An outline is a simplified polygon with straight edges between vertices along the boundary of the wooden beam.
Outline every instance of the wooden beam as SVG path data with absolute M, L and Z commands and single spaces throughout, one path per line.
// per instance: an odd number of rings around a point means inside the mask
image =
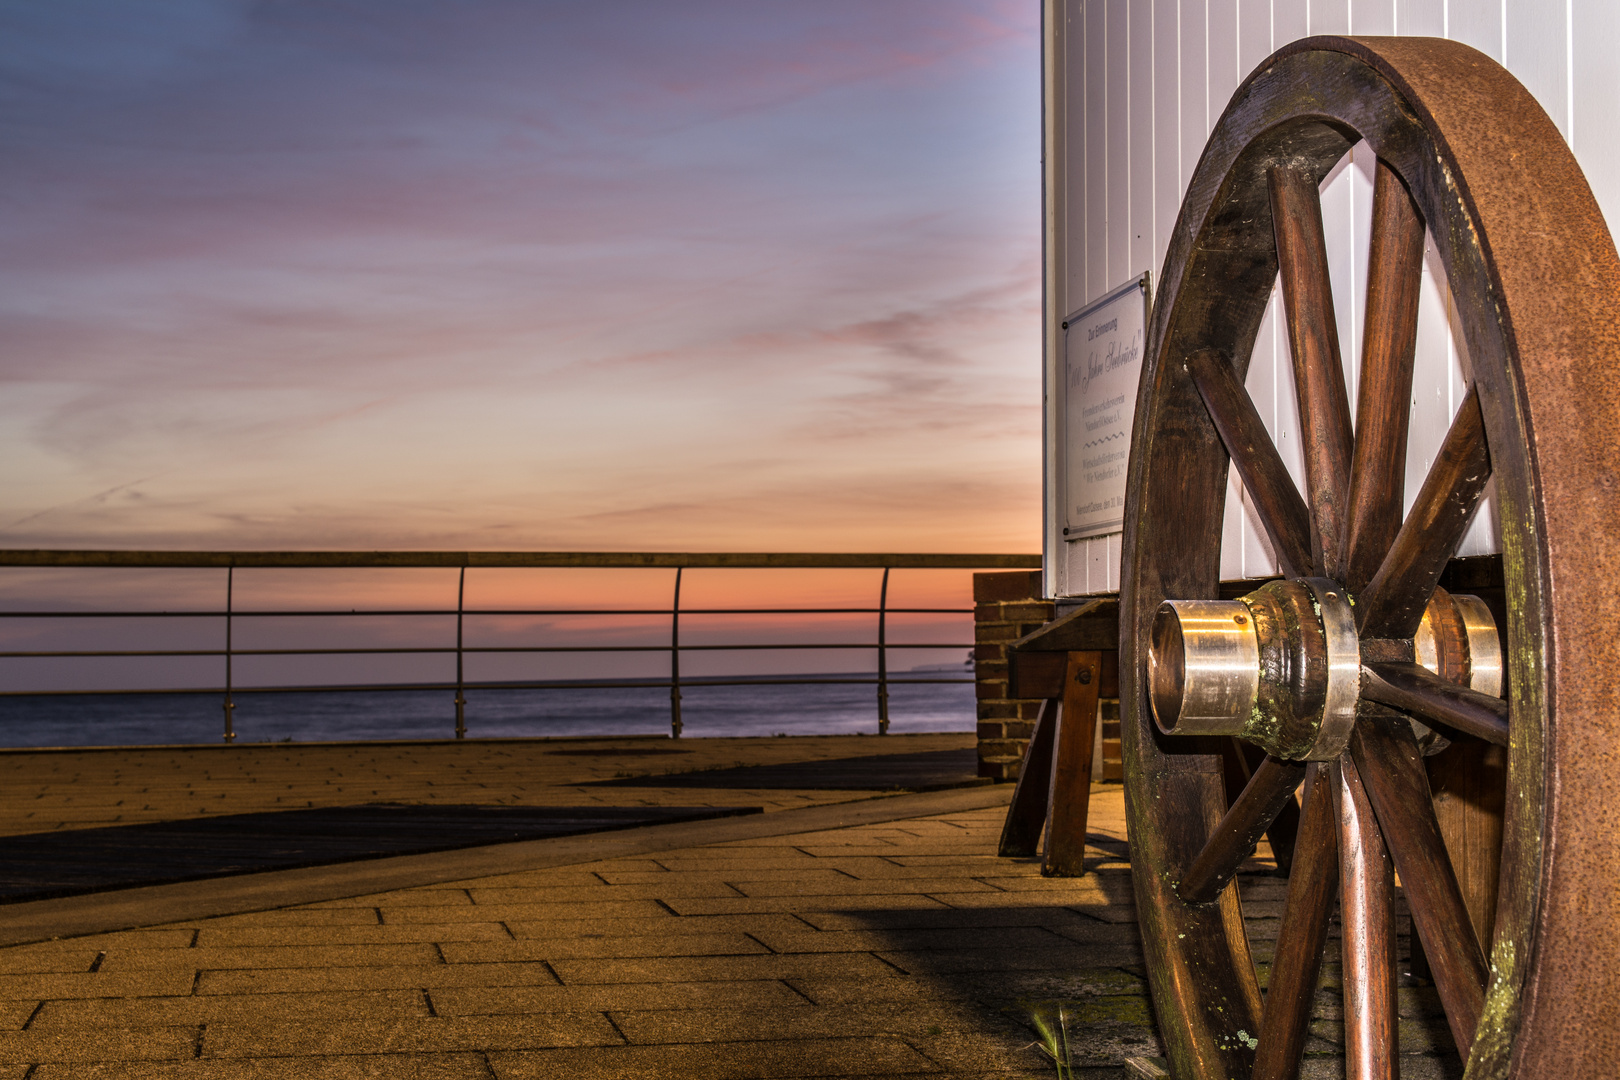
M 1051 766 L 1058 719 L 1059 702 L 1054 698 L 1043 701 L 1040 713 L 1023 761 L 1012 799 L 1009 805 L 998 847 L 998 855 L 1002 857 L 1024 857 L 1036 855 L 1047 816 L 1052 772 Z
M 1083 869 L 1098 700 L 1103 670 L 1101 650 L 1070 652 L 1054 747 L 1042 871 L 1047 876 L 1081 876 Z

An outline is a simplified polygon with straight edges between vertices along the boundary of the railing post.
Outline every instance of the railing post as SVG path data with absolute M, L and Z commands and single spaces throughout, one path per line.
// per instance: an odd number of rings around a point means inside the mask
M 886 597 L 891 567 L 885 567 L 883 571 L 880 593 L 878 628 L 878 734 L 887 735 L 890 726 L 886 656 Z
M 455 737 L 463 740 L 466 734 L 465 719 L 463 629 L 465 579 L 466 567 L 462 566 L 459 573 L 456 633 L 456 656 Z
M 233 743 L 235 738 L 233 719 L 234 706 L 233 695 L 232 649 L 233 621 L 232 615 L 233 603 L 233 583 L 234 567 L 227 567 L 227 598 L 225 618 L 225 675 L 224 722 L 223 741 L 228 744 Z
M 671 669 L 671 722 L 672 738 L 681 737 L 683 727 L 681 704 L 679 652 L 679 615 L 680 591 L 683 568 L 677 566 L 676 570 L 672 608 Z

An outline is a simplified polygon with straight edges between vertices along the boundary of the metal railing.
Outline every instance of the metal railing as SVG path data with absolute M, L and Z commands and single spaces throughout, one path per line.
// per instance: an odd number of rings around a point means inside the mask
M 887 662 L 889 649 L 973 648 L 974 642 L 889 642 L 888 617 L 892 614 L 972 614 L 973 608 L 889 607 L 888 582 L 893 569 L 1039 569 L 1039 555 L 568 552 L 207 552 L 84 550 L 0 550 L 0 567 L 224 569 L 226 576 L 225 609 L 169 611 L 0 610 L 0 620 L 103 618 L 223 618 L 223 649 L 47 650 L 0 651 L 0 659 L 221 657 L 224 662 L 223 686 L 133 690 L 0 691 L 4 697 L 82 694 L 223 694 L 224 742 L 233 743 L 235 698 L 242 694 L 454 689 L 455 737 L 466 738 L 466 690 L 669 688 L 671 736 L 682 734 L 682 686 L 876 684 L 878 734 L 889 732 L 889 686 L 894 683 L 965 683 L 972 677 L 890 679 Z M 233 602 L 236 569 L 342 569 L 457 568 L 457 607 L 359 610 L 238 610 Z M 670 608 L 581 608 L 467 609 L 465 602 L 468 569 L 575 568 L 674 568 L 674 588 Z M 682 573 L 689 568 L 770 569 L 882 569 L 877 607 L 749 608 L 682 608 Z M 445 617 L 455 615 L 454 646 L 236 649 L 233 634 L 237 619 L 291 617 Z M 455 655 L 454 683 L 392 683 L 241 687 L 234 684 L 234 659 L 251 656 L 383 655 Z M 540 645 L 468 646 L 464 634 L 465 618 L 482 616 L 668 616 L 670 629 L 668 645 Z M 681 615 L 876 615 L 876 642 L 682 644 L 680 636 Z M 641 653 L 668 652 L 670 678 L 603 681 L 555 680 L 465 681 L 465 658 L 468 654 Z M 878 667 L 876 677 L 808 677 L 682 678 L 680 660 L 682 652 L 874 648 Z

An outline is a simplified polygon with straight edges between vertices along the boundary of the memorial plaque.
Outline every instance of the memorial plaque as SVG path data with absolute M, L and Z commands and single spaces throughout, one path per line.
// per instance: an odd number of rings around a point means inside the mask
M 1149 299 L 1147 275 L 1142 275 L 1068 317 L 1063 324 L 1057 458 L 1060 512 L 1057 518 L 1063 540 L 1072 541 L 1122 531 L 1131 433 L 1144 348 Z

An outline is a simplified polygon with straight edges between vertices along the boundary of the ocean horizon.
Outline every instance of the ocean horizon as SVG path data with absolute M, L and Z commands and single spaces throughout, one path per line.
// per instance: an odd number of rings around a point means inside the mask
M 37 694 L 0 697 L 0 748 L 218 744 L 223 734 L 223 693 L 216 692 Z M 234 693 L 233 722 L 237 744 L 449 739 L 455 736 L 454 690 L 409 688 L 393 690 L 304 690 Z M 800 678 L 812 681 L 790 685 L 753 680 L 725 686 L 682 683 L 683 735 L 697 737 L 878 733 L 877 686 L 831 680 L 876 678 L 872 671 L 788 676 L 738 676 L 738 680 Z M 670 699 L 668 686 L 647 685 L 647 680 L 598 680 L 595 687 L 564 685 L 539 689 L 465 688 L 467 738 L 511 738 L 649 735 L 670 734 Z M 972 682 L 919 682 L 966 671 L 939 666 L 898 673 L 889 680 L 890 733 L 973 731 L 977 722 Z

